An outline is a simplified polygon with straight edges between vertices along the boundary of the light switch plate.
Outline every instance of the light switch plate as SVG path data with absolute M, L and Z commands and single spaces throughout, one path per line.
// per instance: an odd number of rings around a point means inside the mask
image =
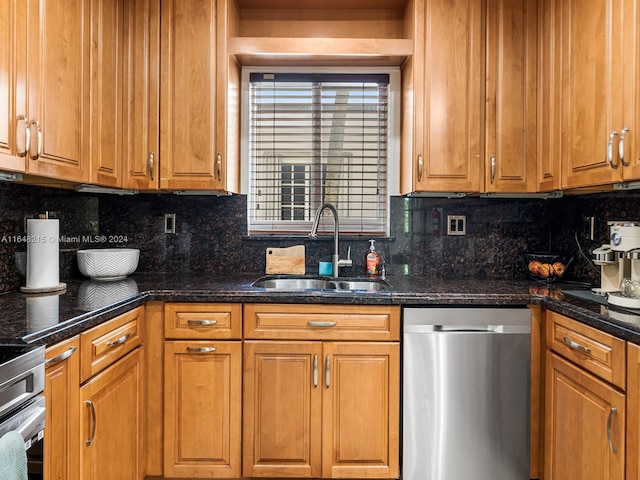
M 466 215 L 447 215 L 447 235 L 466 235 Z

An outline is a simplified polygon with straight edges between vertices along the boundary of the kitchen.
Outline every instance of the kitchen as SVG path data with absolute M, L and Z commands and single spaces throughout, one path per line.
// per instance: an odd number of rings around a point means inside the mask
M 519 184 L 516 191 L 524 194 L 568 188 L 562 198 L 481 198 L 473 194 L 463 198 L 396 196 L 391 199 L 390 236 L 376 241 L 390 277 L 411 275 L 453 279 L 501 279 L 526 280 L 526 273 L 519 257 L 521 251 L 569 250 L 575 257 L 568 279 L 597 283 L 597 275 L 578 253 L 575 236 L 577 232 L 584 251 L 607 242 L 607 220 L 640 218 L 640 207 L 635 193 L 611 191 L 610 186 L 618 180 L 607 179 L 600 188 L 584 185 L 602 192 L 571 195 L 568 189 L 578 185 L 535 187 L 535 174 L 526 188 Z M 246 235 L 246 199 L 244 195 L 193 197 L 153 193 L 125 196 L 80 193 L 38 185 L 3 183 L 0 190 L 2 235 L 24 235 L 24 217 L 48 211 L 60 212 L 61 232 L 70 237 L 94 234 L 127 237 L 127 244 L 109 246 L 137 245 L 142 253 L 138 272 L 147 273 L 223 275 L 228 272 L 264 273 L 265 249 L 270 246 L 283 246 L 305 242 L 309 272 L 331 253 L 331 241 L 311 242 L 297 238 L 255 239 Z M 0 245 L 2 268 L 2 290 L 15 291 L 22 281 L 15 266 L 14 252 L 22 246 L 5 242 Z M 342 249 L 351 246 L 354 266 L 343 271 L 343 276 L 360 276 L 369 239 L 345 235 L 341 240 Z M 465 236 L 446 236 L 443 221 L 438 232 L 431 227 L 434 209 L 443 215 L 466 215 L 467 231 Z M 81 173 L 82 180 L 69 181 L 76 172 L 42 181 L 46 174 L 27 175 L 28 183 L 72 185 L 79 183 L 109 184 L 105 178 L 88 180 L 86 170 Z M 74 253 L 80 244 L 61 245 L 61 278 L 79 278 Z M 241 51 L 236 55 L 249 61 L 256 56 L 246 45 L 253 36 L 242 33 L 229 47 Z M 164 234 L 164 214 L 176 213 L 176 234 Z M 585 217 L 595 217 L 595 233 L 593 241 L 585 233 Z M 483 155 L 487 164 L 486 172 L 476 178 L 478 193 L 490 171 L 490 155 Z M 169 180 L 161 189 L 206 188 L 199 185 L 185 187 Z M 129 120 L 125 125 L 147 128 L 154 125 Z M 398 49 L 396 42 L 390 41 L 379 48 Z M 380 30 L 397 37 L 398 27 Z M 252 18 L 251 3 L 247 3 L 247 20 Z M 66 145 L 84 145 L 77 137 Z M 130 134 L 138 140 L 154 136 Z M 142 72 L 135 79 L 151 81 Z M 345 46 L 330 46 L 334 48 L 351 48 L 349 42 L 343 42 Z M 155 2 L 138 2 L 154 9 Z M 135 68 L 144 68 L 144 62 L 134 62 Z M 404 7 L 406 2 L 393 2 L 396 12 L 398 3 Z M 45 127 L 45 149 L 49 146 Z M 147 21 L 138 23 L 154 29 Z M 541 160 L 553 157 L 539 154 Z M 633 47 L 623 50 L 632 55 Z M 164 151 L 162 144 L 153 151 Z M 60 152 L 52 152 L 52 157 L 61 156 Z M 604 152 L 605 143 L 597 149 Z M 403 49 L 405 42 L 398 42 Z

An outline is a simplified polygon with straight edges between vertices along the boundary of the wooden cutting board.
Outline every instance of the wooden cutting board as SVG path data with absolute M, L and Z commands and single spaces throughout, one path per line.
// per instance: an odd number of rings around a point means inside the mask
M 293 247 L 279 248 L 270 247 L 266 249 L 266 274 L 305 274 L 305 245 L 291 246 Z

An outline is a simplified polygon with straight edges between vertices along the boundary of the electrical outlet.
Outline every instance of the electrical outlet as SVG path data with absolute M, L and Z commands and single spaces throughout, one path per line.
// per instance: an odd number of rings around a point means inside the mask
M 583 238 L 590 241 L 594 241 L 595 231 L 595 216 L 584 216 L 583 219 Z
M 447 215 L 447 235 L 457 235 L 461 236 L 466 235 L 466 215 Z
M 176 232 L 176 215 L 175 213 L 173 214 L 165 214 L 164 219 L 164 232 L 168 234 L 175 234 Z

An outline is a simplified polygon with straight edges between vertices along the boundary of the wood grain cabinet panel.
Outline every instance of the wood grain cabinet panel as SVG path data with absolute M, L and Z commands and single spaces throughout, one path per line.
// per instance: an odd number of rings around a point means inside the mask
M 80 456 L 80 382 L 79 337 L 74 337 L 46 349 L 45 382 L 46 414 L 45 423 L 43 479 L 48 480 L 79 480 Z
M 627 389 L 627 422 L 626 439 L 627 447 L 626 470 L 626 480 L 637 480 L 640 476 L 640 346 L 629 343 L 627 345 L 627 370 L 628 374 Z

